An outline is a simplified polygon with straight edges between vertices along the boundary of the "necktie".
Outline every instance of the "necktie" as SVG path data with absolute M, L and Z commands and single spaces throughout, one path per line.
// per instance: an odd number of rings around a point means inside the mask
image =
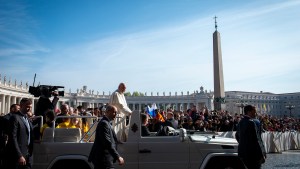
M 28 133 L 28 146 L 30 143 L 30 133 L 31 135 L 30 131 L 30 127 L 29 122 L 27 116 L 23 116 L 23 119 L 25 123 Z

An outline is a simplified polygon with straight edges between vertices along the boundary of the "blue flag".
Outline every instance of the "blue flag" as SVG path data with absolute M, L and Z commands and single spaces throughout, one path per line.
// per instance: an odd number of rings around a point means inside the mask
M 155 118 L 156 116 L 155 110 L 157 109 L 156 105 L 154 102 L 151 107 L 151 109 L 148 105 L 147 108 L 147 113 L 151 116 L 149 117 Z

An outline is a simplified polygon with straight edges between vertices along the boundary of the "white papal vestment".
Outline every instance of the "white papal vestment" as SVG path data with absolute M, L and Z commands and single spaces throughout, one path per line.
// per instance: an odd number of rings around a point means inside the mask
M 112 93 L 109 104 L 115 106 L 117 109 L 117 115 L 113 123 L 114 129 L 114 130 L 116 133 L 118 139 L 122 141 L 126 141 L 128 133 L 127 131 L 126 133 L 126 116 L 128 116 L 132 112 L 127 105 L 127 103 L 125 97 L 123 93 L 119 92 L 119 90 L 116 90 L 116 91 Z

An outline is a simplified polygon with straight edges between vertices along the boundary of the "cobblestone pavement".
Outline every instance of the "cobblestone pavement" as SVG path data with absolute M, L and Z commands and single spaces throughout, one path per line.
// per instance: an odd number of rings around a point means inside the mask
M 262 165 L 262 169 L 299 169 L 300 167 L 300 150 L 289 150 L 291 151 L 287 151 L 280 153 L 282 154 L 276 153 L 267 154 L 267 158 L 266 163 Z

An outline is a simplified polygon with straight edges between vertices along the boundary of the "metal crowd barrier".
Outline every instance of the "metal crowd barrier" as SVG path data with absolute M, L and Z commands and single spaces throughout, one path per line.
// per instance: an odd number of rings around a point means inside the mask
M 262 133 L 262 139 L 267 153 L 281 153 L 282 151 L 291 150 L 295 150 L 300 149 L 300 132 L 292 131 L 288 131 L 290 132 L 266 132 Z M 230 131 L 232 132 L 218 132 L 219 135 L 225 137 L 231 138 L 235 138 L 235 131 Z

